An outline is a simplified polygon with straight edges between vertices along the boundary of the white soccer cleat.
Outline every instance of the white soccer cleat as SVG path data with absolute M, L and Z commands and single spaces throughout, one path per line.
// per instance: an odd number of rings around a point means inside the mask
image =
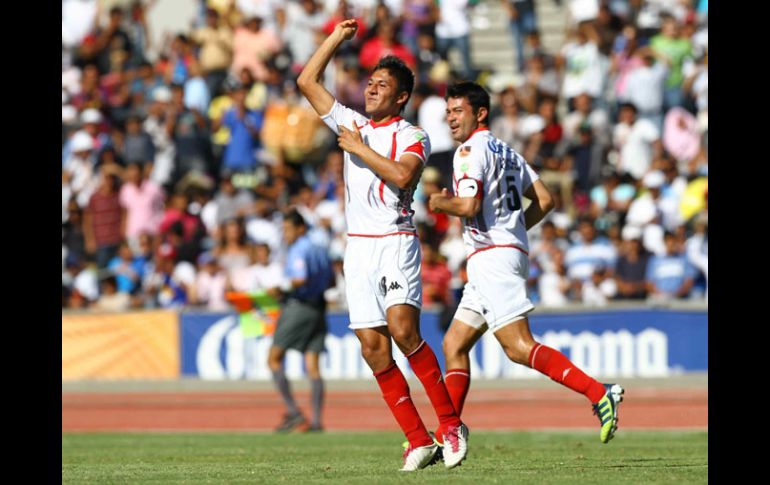
M 404 464 L 400 471 L 415 471 L 426 467 L 431 461 L 438 450 L 438 446 L 434 443 L 434 444 L 414 448 L 410 446 L 405 450 L 403 456 L 404 460 Z
M 468 429 L 466 425 L 460 424 L 459 426 L 448 428 L 443 435 L 444 439 L 443 455 L 446 468 L 452 468 L 460 464 L 466 458 L 467 452 Z

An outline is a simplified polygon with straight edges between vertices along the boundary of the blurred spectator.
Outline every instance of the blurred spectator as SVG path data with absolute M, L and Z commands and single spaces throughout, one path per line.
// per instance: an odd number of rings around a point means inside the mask
M 97 55 L 96 59 L 100 74 L 108 73 L 129 60 L 133 50 L 130 38 L 127 32 L 123 26 L 124 16 L 123 10 L 117 6 L 110 8 L 108 26 L 97 30 L 94 48 Z
M 406 46 L 397 40 L 396 24 L 392 21 L 388 20 L 380 23 L 377 28 L 377 36 L 363 43 L 359 56 L 359 61 L 362 68 L 369 71 L 377 64 L 382 57 L 389 55 L 394 55 L 400 58 L 413 70 L 416 68 L 416 61 L 414 56 Z
M 97 267 L 101 269 L 105 268 L 110 260 L 117 254 L 119 242 L 124 239 L 126 214 L 119 201 L 119 183 L 118 176 L 111 173 L 103 173 L 100 178 L 100 182 L 97 190 L 90 198 L 84 213 L 84 231 L 87 253 L 95 254 Z
M 421 49 L 418 39 L 422 34 L 432 39 L 434 38 L 435 25 L 439 12 L 437 3 L 432 0 L 403 0 L 401 22 L 400 37 L 413 54 L 417 52 Z
M 232 280 L 236 271 L 248 267 L 251 261 L 249 248 L 247 244 L 247 240 L 243 224 L 243 219 L 230 219 L 224 222 L 221 229 L 221 235 L 220 242 L 214 250 L 214 254 L 217 258 L 221 266 L 226 272 L 229 278 Z
M 649 261 L 646 275 L 649 299 L 654 302 L 662 302 L 676 298 L 686 298 L 694 284 L 695 270 L 679 246 L 673 233 L 667 231 L 664 236 L 665 254 L 653 256 Z
M 115 312 L 128 310 L 131 304 L 129 293 L 118 291 L 118 284 L 115 276 L 110 275 L 101 279 L 100 284 L 100 295 L 91 308 L 95 310 Z
M 526 110 L 533 112 L 538 103 L 546 97 L 557 98 L 560 90 L 560 82 L 558 74 L 552 64 L 548 65 L 544 54 L 538 52 L 528 58 L 524 74 L 525 77 L 523 86 L 518 90 L 521 95 L 521 103 Z
M 205 305 L 207 310 L 216 312 L 229 310 L 230 306 L 224 297 L 225 293 L 227 281 L 227 276 L 225 272 L 218 263 L 217 258 L 210 252 L 204 252 L 199 255 L 198 260 L 198 271 L 196 277 L 194 286 L 192 288 L 190 300 L 193 305 Z
M 628 73 L 626 81 L 626 93 L 620 100 L 635 105 L 638 119 L 646 119 L 652 122 L 658 130 L 662 130 L 662 115 L 664 107 L 664 82 L 669 70 L 664 60 L 656 59 L 655 51 L 645 46 L 637 49 L 635 54 L 642 59 L 643 63 Z
M 617 287 L 617 297 L 625 299 L 643 299 L 647 296 L 646 274 L 647 266 L 650 254 L 643 248 L 641 240 L 642 230 L 635 226 L 627 226 L 623 228 L 622 235 L 623 242 L 621 251 L 615 267 L 615 280 Z
M 701 137 L 698 128 L 697 120 L 693 115 L 683 108 L 679 107 L 674 107 L 668 111 L 664 119 L 663 146 L 667 152 L 674 156 L 677 162 L 684 164 L 695 158 L 700 150 L 700 141 Z
M 417 67 L 416 78 L 418 86 L 430 83 L 432 80 L 435 67 L 443 62 L 440 55 L 437 51 L 435 45 L 435 38 L 433 34 L 433 26 L 422 26 L 417 34 L 416 43 L 416 57 Z
M 126 133 L 123 143 L 121 156 L 125 163 L 137 163 L 142 165 L 154 163 L 155 157 L 155 147 L 151 137 L 143 128 L 141 116 L 135 113 L 129 115 L 126 120 Z
M 513 37 L 514 45 L 516 49 L 516 56 L 519 72 L 523 71 L 525 66 L 524 41 L 526 36 L 537 29 L 537 18 L 534 0 L 502 0 L 506 7 L 509 18 L 509 27 Z
M 609 118 L 607 112 L 602 108 L 594 107 L 594 100 L 585 92 L 576 96 L 574 100 L 574 110 L 566 115 L 562 124 L 564 132 L 563 136 L 566 140 L 579 141 L 580 137 L 580 128 L 584 126 L 590 127 L 592 134 L 592 139 L 602 147 L 609 145 Z
M 458 50 L 461 63 L 459 74 L 461 79 L 471 80 L 475 78 L 470 56 L 470 22 L 469 9 L 472 8 L 470 0 L 444 0 L 439 3 L 439 17 L 435 28 L 437 49 L 443 59 L 448 60 L 448 51 L 453 48 Z
M 584 123 L 578 129 L 577 139 L 569 142 L 566 147 L 565 163 L 571 168 L 575 178 L 575 187 L 580 203 L 578 209 L 581 213 L 589 211 L 587 194 L 598 180 L 600 176 L 600 169 L 604 156 L 605 151 L 601 143 L 597 142 L 594 137 L 594 132 L 590 124 Z
M 225 149 L 223 156 L 222 169 L 231 172 L 253 172 L 257 165 L 255 154 L 256 150 L 261 146 L 260 139 L 260 132 L 263 122 L 263 113 L 259 111 L 254 111 L 247 108 L 245 102 L 247 92 L 244 86 L 240 85 L 231 92 L 233 106 L 226 110 L 221 120 L 215 120 L 211 128 L 215 131 L 222 125 L 227 127 L 230 133 L 230 140 Z
M 90 306 L 99 296 L 98 284 L 96 271 L 91 267 L 86 265 L 85 260 L 74 255 L 69 255 L 65 263 L 65 273 L 63 283 L 70 288 L 68 306 L 72 308 L 85 308 Z
M 163 186 L 169 184 L 175 167 L 176 147 L 171 136 L 175 122 L 171 117 L 170 103 L 171 99 L 171 91 L 164 86 L 153 89 L 147 115 L 142 127 L 151 137 L 155 150 L 155 154 L 150 178 L 156 183 Z
M 125 235 L 132 247 L 136 248 L 139 236 L 143 234 L 155 235 L 159 233 L 159 228 L 163 215 L 165 196 L 163 189 L 155 182 L 149 178 L 151 165 L 143 167 L 135 161 L 127 166 L 124 176 L 124 183 L 121 188 L 119 197 L 120 203 L 126 212 L 126 224 Z
M 490 129 L 495 135 L 521 154 L 524 150 L 524 135 L 522 132 L 522 117 L 516 89 L 512 86 L 508 86 L 501 91 L 498 96 L 501 113 L 497 116 L 493 117 L 490 125 Z
M 427 308 L 436 307 L 436 309 L 442 309 L 451 303 L 449 289 L 449 285 L 451 278 L 451 274 L 446 264 L 438 253 L 430 243 L 421 242 L 422 262 L 423 303 Z
M 231 174 L 225 174 L 221 180 L 219 190 L 212 201 L 216 208 L 216 225 L 222 225 L 228 220 L 249 215 L 254 202 L 254 197 L 250 191 L 243 189 L 237 189 L 233 184 Z
M 194 285 L 196 274 L 195 268 L 190 262 L 184 261 L 177 262 L 177 252 L 171 244 L 161 244 L 156 253 L 154 271 L 148 274 L 143 281 L 143 288 L 146 296 L 145 305 L 151 308 L 177 308 L 186 306 L 189 302 L 190 288 Z
M 617 257 L 617 253 L 614 247 L 603 237 L 597 237 L 597 232 L 592 219 L 583 217 L 578 224 L 578 228 L 580 239 L 572 244 L 566 252 L 565 261 L 568 271 L 569 278 L 574 282 L 581 282 L 589 280 L 597 267 L 614 268 Z
M 581 299 L 584 305 L 589 306 L 606 306 L 609 300 L 613 298 L 617 293 L 617 286 L 614 280 L 608 275 L 612 272 L 603 266 L 595 268 L 589 280 L 585 281 L 581 288 Z
M 283 42 L 287 45 L 292 57 L 292 69 L 296 72 L 300 71 L 315 50 L 318 43 L 317 39 L 322 35 L 321 30 L 326 21 L 327 17 L 316 0 L 301 0 L 297 2 L 288 2 L 286 9 L 286 20 L 282 32 Z
M 650 46 L 657 55 L 665 60 L 669 68 L 668 75 L 665 81 L 664 102 L 666 110 L 683 104 L 682 84 L 684 80 L 682 69 L 685 58 L 692 56 L 692 46 L 689 38 L 680 36 L 680 27 L 676 19 L 670 16 L 663 16 L 660 33 L 652 37 L 650 41 Z
M 700 271 L 704 275 L 706 284 L 705 293 L 707 298 L 708 290 L 708 215 L 704 212 L 695 218 L 693 225 L 694 227 L 694 234 L 687 240 L 685 248 L 687 257 L 690 264 Z
M 176 148 L 175 173 L 171 182 L 179 181 L 185 174 L 191 171 L 204 173 L 208 171 L 210 150 L 207 127 L 207 123 L 201 112 L 194 109 L 190 109 L 184 105 L 184 87 L 175 83 L 171 89 L 171 101 L 166 112 L 166 129 L 171 135 Z
M 204 75 L 209 94 L 213 97 L 221 94 L 222 86 L 227 76 L 228 70 L 233 58 L 233 32 L 227 21 L 229 15 L 221 19 L 219 13 L 214 8 L 207 8 L 205 17 L 206 25 L 192 32 L 191 39 L 200 46 L 199 56 L 201 69 Z
M 279 287 L 283 281 L 283 266 L 276 260 L 271 260 L 271 254 L 270 247 L 265 243 L 258 243 L 251 246 L 251 260 L 253 264 L 246 268 L 243 280 L 245 284 L 245 291 L 253 292 L 272 288 Z
M 568 297 L 571 287 L 571 283 L 567 275 L 567 269 L 564 263 L 564 253 L 555 247 L 548 251 L 551 264 L 543 268 L 543 272 L 540 277 L 538 287 L 541 302 L 544 307 L 560 307 L 568 304 Z
M 606 166 L 603 172 L 604 178 L 600 184 L 592 188 L 590 195 L 591 206 L 590 213 L 591 217 L 595 218 L 597 225 L 604 230 L 613 224 L 625 222 L 625 217 L 630 205 L 636 194 L 636 189 L 633 185 L 621 182 L 620 174 L 610 166 Z
M 233 40 L 233 60 L 229 71 L 236 75 L 244 68 L 248 68 L 255 79 L 260 80 L 266 80 L 267 72 L 264 61 L 279 52 L 282 47 L 282 43 L 275 31 L 263 27 L 263 17 L 251 16 L 245 12 L 246 19 L 242 25 L 236 28 Z
M 440 177 L 440 188 L 446 188 L 453 192 L 452 176 L 453 170 L 452 166 L 455 144 L 451 137 L 450 129 L 446 121 L 446 108 L 447 104 L 444 98 L 439 96 L 431 86 L 417 86 L 415 94 L 423 98 L 418 110 L 417 124 L 426 131 L 431 142 L 431 153 L 426 164 L 427 167 L 433 167 L 437 169 Z
M 144 265 L 142 261 L 135 258 L 129 245 L 125 240 L 119 244 L 118 254 L 108 262 L 107 268 L 115 279 L 116 291 L 129 295 L 133 293 L 140 287 L 142 279 L 144 275 Z
M 619 121 L 613 132 L 613 145 L 618 154 L 616 168 L 622 173 L 627 173 L 636 180 L 640 180 L 649 169 L 653 158 L 657 158 L 662 153 L 662 146 L 659 129 L 653 123 L 646 119 L 638 118 L 636 106 L 630 103 L 621 103 L 619 111 Z
M 593 97 L 597 98 L 602 94 L 605 72 L 600 57 L 600 53 L 598 49 L 598 35 L 592 23 L 588 22 L 582 22 L 573 33 L 572 40 L 563 46 L 557 60 L 557 68 L 563 69 L 563 81 L 561 94 L 572 106 L 572 99 L 582 93 L 586 93 Z
M 211 98 L 210 91 L 204 78 L 200 65 L 197 60 L 193 59 L 188 63 L 188 75 L 184 85 L 184 105 L 191 110 L 195 110 L 202 114 L 207 112 Z

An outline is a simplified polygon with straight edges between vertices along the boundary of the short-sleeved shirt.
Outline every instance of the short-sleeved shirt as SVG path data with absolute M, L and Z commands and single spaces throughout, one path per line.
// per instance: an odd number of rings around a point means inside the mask
M 303 235 L 294 242 L 288 249 L 284 272 L 285 276 L 290 279 L 303 279 L 306 283 L 292 291 L 289 296 L 305 301 L 316 301 L 322 299 L 324 291 L 328 288 L 332 277 L 331 264 L 325 249 L 312 243 L 308 235 Z
M 416 233 L 416 228 L 413 221 L 414 212 L 411 207 L 414 188 L 402 189 L 392 183 L 387 182 L 358 157 L 345 151 L 344 156 L 345 208 L 349 236 L 378 236 L 402 233 Z M 321 118 L 335 133 L 339 134 L 339 125 L 352 130 L 354 123 L 358 128 L 364 142 L 376 152 L 381 155 L 396 161 L 407 152 L 420 158 L 424 165 L 430 154 L 430 143 L 426 131 L 398 117 L 382 124 L 377 124 L 355 111 L 335 101 L 331 111 Z
M 453 163 L 453 181 L 455 194 L 461 198 L 466 190 L 474 191 L 473 183 L 478 184 L 476 196 L 481 199 L 482 207 L 475 217 L 463 218 L 465 228 L 463 237 L 468 258 L 479 251 L 498 246 L 513 247 L 527 254 L 529 250 L 522 200 L 522 195 L 539 177 L 528 164 L 525 159 L 503 141 L 495 137 L 486 129 L 478 129 L 455 152 Z
M 647 268 L 647 280 L 652 282 L 659 291 L 670 294 L 675 294 L 687 279 L 694 279 L 696 275 L 696 270 L 687 260 L 685 254 L 675 255 L 653 256 L 649 261 Z

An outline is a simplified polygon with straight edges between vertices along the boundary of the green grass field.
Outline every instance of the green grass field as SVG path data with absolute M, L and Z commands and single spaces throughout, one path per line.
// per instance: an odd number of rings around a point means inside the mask
M 398 472 L 401 462 L 401 435 L 397 433 L 339 433 L 274 435 L 270 434 L 242 434 L 184 433 L 62 434 L 62 483 L 214 483 L 221 484 L 244 483 L 350 483 L 385 484 L 406 482 L 447 484 L 464 483 L 650 483 L 707 483 L 708 467 L 708 432 L 620 431 L 608 445 L 600 444 L 597 432 L 471 432 L 468 458 L 461 467 L 449 471 L 441 464 L 408 474 Z

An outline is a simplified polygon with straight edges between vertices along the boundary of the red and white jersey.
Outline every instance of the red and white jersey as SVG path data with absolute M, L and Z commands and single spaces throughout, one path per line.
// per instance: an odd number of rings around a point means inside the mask
M 344 152 L 345 208 L 348 234 L 352 236 L 380 236 L 401 233 L 416 233 L 416 228 L 413 222 L 413 211 L 411 207 L 414 188 L 401 189 L 394 184 L 387 182 L 358 157 Z M 365 143 L 380 155 L 398 161 L 403 154 L 410 153 L 420 158 L 424 165 L 430 154 L 430 143 L 426 132 L 399 117 L 382 124 L 377 124 L 355 111 L 346 107 L 335 100 L 333 107 L 322 119 L 335 133 L 339 134 L 339 125 L 352 130 L 354 122 L 358 128 Z
M 469 259 L 474 253 L 493 247 L 513 247 L 528 255 L 528 240 L 522 203 L 522 195 L 539 177 L 526 162 L 523 157 L 504 142 L 492 135 L 488 129 L 482 128 L 473 132 L 469 138 L 456 149 L 453 162 L 454 191 L 456 196 L 465 197 L 473 195 L 481 200 L 482 207 L 478 214 L 471 218 L 463 218 L 464 226 L 464 241 Z

